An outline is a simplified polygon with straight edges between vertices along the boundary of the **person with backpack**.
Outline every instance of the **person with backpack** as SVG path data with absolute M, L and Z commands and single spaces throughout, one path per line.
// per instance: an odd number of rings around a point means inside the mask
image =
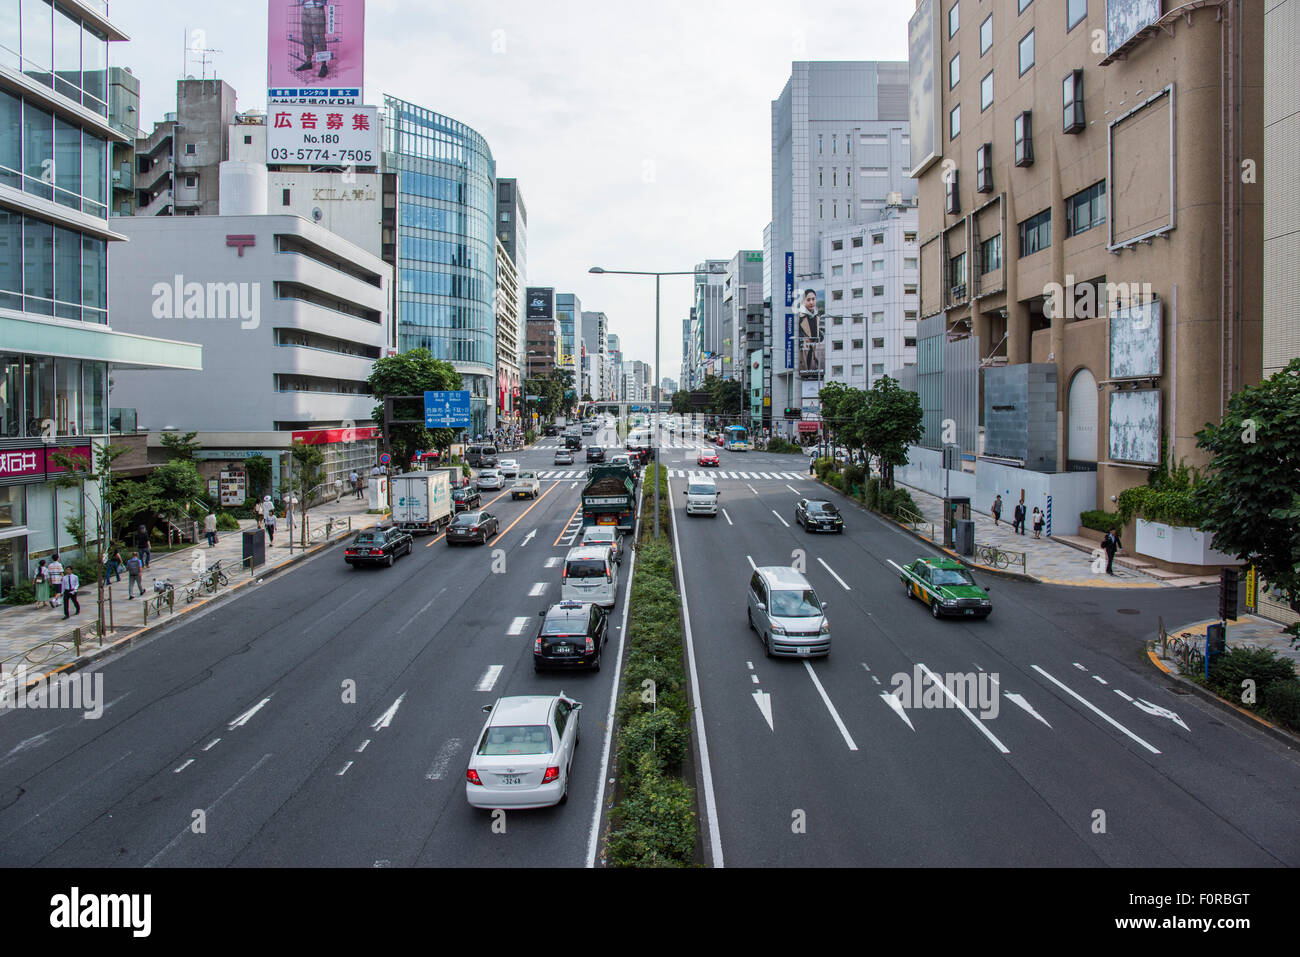
M 134 598 L 134 589 L 138 588 L 142 597 L 144 593 L 142 577 L 143 564 L 138 553 L 132 553 L 125 563 L 128 575 L 128 599 Z

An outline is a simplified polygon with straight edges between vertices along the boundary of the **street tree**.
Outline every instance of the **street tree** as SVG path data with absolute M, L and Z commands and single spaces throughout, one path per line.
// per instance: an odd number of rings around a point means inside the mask
M 881 465 L 882 481 L 885 488 L 894 488 L 894 467 L 908 463 L 907 445 L 919 443 L 924 433 L 921 424 L 923 413 L 919 397 L 916 393 L 901 388 L 895 379 L 883 375 L 866 394 L 867 398 L 863 412 L 855 417 L 861 421 L 863 447 L 867 453 L 878 457 Z
M 130 451 L 126 446 L 106 444 L 95 446 L 95 459 L 93 463 L 83 456 L 56 452 L 50 458 L 63 470 L 54 481 L 57 486 L 63 488 L 78 488 L 80 499 L 95 515 L 96 525 L 94 566 L 96 570 L 97 600 L 97 628 L 102 632 L 104 617 L 104 551 L 111 534 L 111 520 L 107 514 L 113 461 Z M 69 528 L 77 537 L 83 563 L 88 559 L 86 523 L 78 516 L 69 519 Z M 97 482 L 99 494 L 97 500 L 86 495 L 86 482 Z
M 372 420 L 382 428 L 384 413 L 383 399 L 389 396 L 421 396 L 428 391 L 460 391 L 463 387 L 462 377 L 449 362 L 435 359 L 426 348 L 377 359 L 367 380 L 372 393 L 379 402 L 372 412 Z M 394 417 L 401 419 L 419 420 L 419 424 L 395 425 L 390 429 L 389 439 L 395 463 L 409 462 L 416 451 L 433 449 L 446 450 L 455 439 L 456 429 L 427 429 L 423 426 L 424 408 L 422 400 L 394 402 Z
M 183 434 L 167 432 L 161 433 L 161 443 L 168 452 L 169 459 L 176 459 L 190 461 L 195 461 L 197 451 L 201 448 L 201 443 L 195 440 L 198 432 L 192 431 Z
M 1213 456 L 1203 479 L 1193 491 L 1197 503 L 1204 511 L 1200 527 L 1213 533 L 1212 547 L 1254 565 L 1261 579 L 1281 590 L 1292 607 L 1300 611 L 1300 357 L 1257 386 L 1248 386 L 1232 395 L 1222 422 L 1208 425 L 1196 434 L 1198 446 Z M 1287 629 L 1294 636 L 1300 636 L 1300 624 Z
M 305 549 L 308 544 L 307 516 L 313 500 L 313 496 L 317 494 L 324 479 L 324 454 L 318 446 L 305 443 L 301 441 L 294 441 L 291 450 L 293 465 L 292 481 L 287 483 L 289 495 L 298 499 L 299 506 L 297 510 L 300 530 L 300 544 Z

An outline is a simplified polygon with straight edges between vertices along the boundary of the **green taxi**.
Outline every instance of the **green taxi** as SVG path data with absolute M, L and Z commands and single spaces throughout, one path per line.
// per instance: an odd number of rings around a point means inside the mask
M 901 579 L 905 586 L 908 597 L 919 599 L 929 605 L 933 617 L 949 616 L 987 618 L 992 610 L 991 602 L 986 591 L 975 583 L 968 568 L 959 562 L 949 558 L 920 558 L 901 568 Z

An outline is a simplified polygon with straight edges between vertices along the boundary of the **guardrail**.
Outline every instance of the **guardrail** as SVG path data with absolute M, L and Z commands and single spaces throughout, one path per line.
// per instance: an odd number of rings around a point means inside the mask
M 1027 553 L 1003 549 L 991 544 L 977 544 L 975 546 L 975 557 L 978 563 L 994 568 L 1007 569 L 1014 565 L 1021 565 L 1022 572 L 1027 575 Z
M 83 644 L 90 644 L 92 640 L 97 640 L 100 647 L 103 643 L 103 621 L 97 619 L 92 625 L 76 627 L 70 631 L 40 643 L 26 650 L 0 659 L 0 676 L 4 675 L 7 665 L 10 674 L 26 666 L 21 664 L 16 667 L 11 663 L 21 660 L 27 664 L 40 665 L 59 655 L 67 652 L 70 645 L 76 657 L 80 655 L 80 650 Z
M 928 521 L 921 515 L 905 508 L 900 507 L 896 510 L 896 514 L 901 521 L 909 526 L 913 531 L 917 531 L 923 527 L 928 527 L 929 533 L 928 537 L 931 541 L 935 541 L 934 530 L 934 523 Z
M 317 542 L 329 540 L 335 532 L 351 533 L 352 529 L 352 521 L 351 516 L 339 517 L 329 516 L 324 523 L 313 528 L 310 519 L 307 519 L 309 541 Z

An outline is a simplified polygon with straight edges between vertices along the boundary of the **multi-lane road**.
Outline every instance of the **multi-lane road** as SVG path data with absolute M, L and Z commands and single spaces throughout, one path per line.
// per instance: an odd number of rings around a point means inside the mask
M 694 692 L 708 752 L 698 761 L 703 842 L 709 862 L 736 865 L 1134 864 L 1300 864 L 1300 765 L 1282 746 L 1171 690 L 1138 654 L 1159 613 L 1168 621 L 1202 617 L 1214 596 L 1196 591 L 1103 592 L 990 581 L 996 611 L 987 622 L 936 621 L 906 596 L 892 567 L 926 551 L 903 531 L 850 508 L 844 536 L 807 537 L 793 522 L 793 501 L 815 488 L 798 457 L 723 452 L 718 478 L 724 511 L 715 519 L 685 517 L 680 478 L 670 478 L 693 658 Z M 615 667 L 593 674 L 534 674 L 530 653 L 540 611 L 559 598 L 560 559 L 576 533 L 583 456 L 571 467 L 552 465 L 554 439 L 514 457 L 543 474 L 541 497 L 533 503 L 485 492 L 485 508 L 500 517 L 502 533 L 485 548 L 448 548 L 441 539 L 424 539 L 392 569 L 350 570 L 335 547 L 205 613 L 186 616 L 148 642 L 99 666 L 107 708 L 97 721 L 69 711 L 19 710 L 0 715 L 0 863 L 12 866 L 580 866 L 591 862 L 605 803 L 603 760 Z M 464 802 L 464 770 L 487 704 L 502 695 L 562 691 L 583 702 L 581 737 L 567 806 L 506 815 L 504 826 Z M 768 660 L 745 621 L 744 598 L 752 565 L 800 563 L 829 607 L 834 651 L 824 661 Z M 905 708 L 886 700 L 897 678 L 927 673 L 981 673 L 997 709 Z M 695 442 L 670 439 L 662 460 L 680 476 L 694 468 Z M 611 637 L 621 649 L 627 563 Z M 619 444 L 611 429 L 596 437 L 607 448 Z

